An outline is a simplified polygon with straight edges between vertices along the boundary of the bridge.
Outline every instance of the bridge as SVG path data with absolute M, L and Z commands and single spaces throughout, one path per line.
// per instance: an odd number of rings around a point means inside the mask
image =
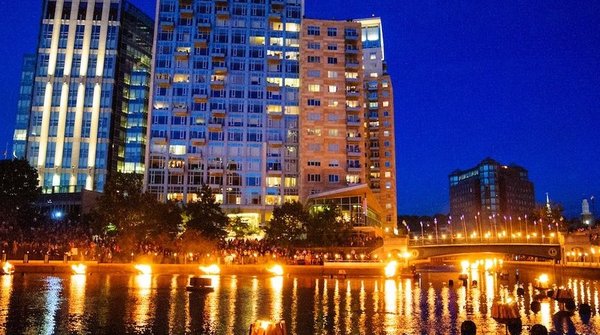
M 563 255 L 563 248 L 558 239 L 551 240 L 547 239 L 543 241 L 510 241 L 494 240 L 480 241 L 476 240 L 467 242 L 463 241 L 449 240 L 437 241 L 415 241 L 404 238 L 390 238 L 384 240 L 384 246 L 374 252 L 379 253 L 381 257 L 393 256 L 410 258 L 408 260 L 426 260 L 431 258 L 453 256 L 466 254 L 475 255 L 485 253 L 520 255 L 546 259 L 561 260 Z

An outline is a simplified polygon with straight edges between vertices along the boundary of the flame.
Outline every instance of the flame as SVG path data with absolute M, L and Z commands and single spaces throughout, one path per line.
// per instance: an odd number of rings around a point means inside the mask
M 385 275 L 387 278 L 394 277 L 396 274 L 398 265 L 396 261 L 392 261 L 388 263 L 388 264 L 385 268 Z
M 283 275 L 284 273 L 284 271 L 281 265 L 276 264 L 268 269 L 267 270 L 273 274 L 279 276 Z
M 73 264 L 71 267 L 74 274 L 78 275 L 82 275 L 86 273 L 87 266 L 84 264 Z
M 218 265 L 214 264 L 211 265 L 206 267 L 204 266 L 200 266 L 200 270 L 204 272 L 205 274 L 210 275 L 216 275 L 220 274 L 220 270 L 221 271 Z
M 149 275 L 152 273 L 152 269 L 150 265 L 142 264 L 137 264 L 133 267 L 137 270 L 138 270 L 139 274 L 148 275 Z
M 541 274 L 538 278 L 539 283 L 542 284 L 548 283 L 549 279 L 548 275 L 546 274 Z

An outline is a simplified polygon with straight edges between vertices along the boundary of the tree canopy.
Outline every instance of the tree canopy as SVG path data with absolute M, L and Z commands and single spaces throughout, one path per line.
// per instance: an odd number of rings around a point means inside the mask
M 29 165 L 28 161 L 21 159 L 13 160 L 0 160 L 0 203 L 3 203 L 0 207 L 0 220 L 15 224 L 26 224 L 30 220 L 33 213 L 33 205 L 37 198 L 41 193 L 41 189 L 38 185 L 39 183 L 37 170 Z
M 227 235 L 226 229 L 229 223 L 227 215 L 223 212 L 219 203 L 217 203 L 211 189 L 208 185 L 203 185 L 196 201 L 188 203 L 185 209 L 186 222 L 185 223 L 186 230 L 191 229 L 197 231 L 209 240 L 219 240 L 223 238 Z

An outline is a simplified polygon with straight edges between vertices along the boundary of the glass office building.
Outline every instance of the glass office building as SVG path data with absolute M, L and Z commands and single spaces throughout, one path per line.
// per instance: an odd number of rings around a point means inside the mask
M 74 193 L 86 190 L 102 192 L 108 175 L 114 172 L 142 172 L 144 168 L 145 137 L 153 29 L 153 20 L 125 0 L 44 0 L 41 27 L 35 64 L 35 76 L 32 92 L 28 126 L 24 132 L 22 124 L 24 117 L 18 117 L 16 136 L 26 139 L 25 157 L 38 170 L 43 193 Z M 15 153 L 21 143 L 16 141 Z
M 36 62 L 36 54 L 29 54 L 24 56 L 17 109 L 16 122 L 13 140 L 13 152 L 12 154 L 14 158 L 26 158 L 27 136 L 31 107 L 32 90 L 33 90 Z
M 209 185 L 225 210 L 238 213 L 243 219 L 256 224 L 267 221 L 274 205 L 298 199 L 299 44 L 301 19 L 303 15 L 303 0 L 212 1 L 190 0 L 159 0 L 158 5 L 158 18 L 156 24 L 154 74 L 150 109 L 146 188 L 162 200 L 193 201 L 204 183 Z

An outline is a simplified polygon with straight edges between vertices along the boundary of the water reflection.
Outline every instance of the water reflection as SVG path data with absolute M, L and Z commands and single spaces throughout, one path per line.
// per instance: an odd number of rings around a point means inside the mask
M 510 296 L 517 300 L 524 324 L 542 323 L 551 329 L 551 316 L 559 309 L 555 301 L 544 300 L 541 304 L 541 311 L 536 314 L 530 311 L 530 305 L 536 292 L 525 272 L 521 272 L 526 295 L 517 298 L 516 290 L 519 286 L 514 281 L 500 280 L 490 273 L 469 271 L 470 280 L 466 287 L 458 282 L 453 286 L 447 285 L 448 280 L 458 278 L 456 273 L 424 273 L 422 281 L 369 278 L 338 279 L 306 277 L 278 277 L 220 276 L 212 277 L 214 292 L 206 294 L 186 292 L 189 276 L 125 275 L 65 276 L 61 277 L 34 275 L 0 278 L 0 322 L 6 326 L 5 333 L 32 333 L 37 334 L 60 333 L 153 333 L 244 334 L 250 323 L 258 319 L 285 320 L 290 334 L 358 334 L 363 333 L 385 334 L 456 333 L 462 321 L 472 319 L 483 333 L 494 334 L 505 330 L 490 317 L 490 308 L 495 297 Z M 599 283 L 583 278 L 565 278 L 564 284 L 576 291 L 577 303 L 590 303 L 594 311 L 598 311 Z M 583 326 L 576 314 L 573 318 L 580 333 L 600 333 L 600 316 L 594 312 L 589 326 Z M 478 285 L 472 285 L 471 280 L 478 280 Z
M 12 291 L 12 280 L 13 276 L 8 275 L 0 276 L 1 280 L 0 281 L 0 325 L 6 325 L 8 318 L 8 308 Z
M 70 323 L 72 332 L 83 333 L 84 329 L 84 322 L 83 318 L 85 310 L 86 284 L 87 276 L 84 274 L 77 274 L 75 275 L 71 275 L 70 279 L 69 298 L 68 302 L 69 308 L 69 316 L 72 320 Z
M 144 328 L 148 323 L 150 308 L 152 288 L 152 281 L 153 277 L 149 274 L 139 274 L 133 277 L 134 283 L 134 297 L 135 301 L 134 305 L 133 312 L 135 323 L 138 328 Z

